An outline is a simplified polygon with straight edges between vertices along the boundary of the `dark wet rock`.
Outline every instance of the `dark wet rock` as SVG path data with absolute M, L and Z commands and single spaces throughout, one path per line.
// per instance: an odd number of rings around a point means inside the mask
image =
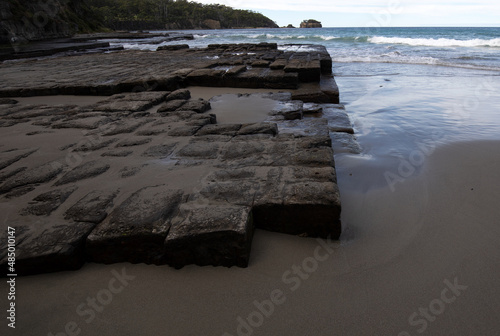
M 183 194 L 180 190 L 172 190 L 163 185 L 143 188 L 134 193 L 112 211 L 106 219 L 97 226 L 87 238 L 87 253 L 92 261 L 108 263 L 128 261 L 134 263 L 140 262 L 151 263 L 159 263 L 164 256 L 164 242 L 171 225 L 171 217 L 176 213 Z
M 175 51 L 185 49 L 189 49 L 189 45 L 187 44 L 179 44 L 175 45 L 169 45 L 161 46 L 157 48 L 157 51 Z
M 173 224 L 165 241 L 165 261 L 170 265 L 178 268 L 188 264 L 224 266 L 235 266 L 246 267 L 249 261 L 253 229 L 252 218 L 249 207 L 239 206 L 219 206 L 215 205 L 201 208 L 186 209 L 180 218 Z
M 165 100 L 167 101 L 176 100 L 187 100 L 191 98 L 191 95 L 189 90 L 187 89 L 180 89 L 172 92 L 167 96 Z
M 169 130 L 162 128 L 147 128 L 149 129 L 144 129 L 137 132 L 134 134 L 141 136 L 154 136 L 160 134 L 165 133 Z
M 322 167 L 327 166 L 333 166 L 333 153 L 332 149 L 327 147 L 318 148 L 302 150 L 295 153 L 292 158 L 294 163 L 299 165 L 306 166 Z
M 207 177 L 207 180 L 212 182 L 221 181 L 230 181 L 246 179 L 254 178 L 256 173 L 256 167 L 248 167 L 250 168 L 233 169 L 229 169 L 219 170 L 214 172 Z
M 287 60 L 285 59 L 277 59 L 269 65 L 270 68 L 274 70 L 277 70 L 284 69 L 287 63 Z
M 348 116 L 339 106 L 332 103 L 338 96 L 331 72 L 331 59 L 324 48 L 317 46 L 284 45 L 278 51 L 276 45 L 216 45 L 208 49 L 186 49 L 155 53 L 135 51 L 119 53 L 14 63 L 0 69 L 0 77 L 7 72 L 30 73 L 29 81 L 8 75 L 0 85 L 0 96 L 44 94 L 109 94 L 93 107 L 3 105 L 0 114 L 4 126 L 31 120 L 20 136 L 27 132 L 41 135 L 24 138 L 32 143 L 40 142 L 51 158 L 58 155 L 59 160 L 50 166 L 56 171 L 37 170 L 34 177 L 33 159 L 8 162 L 26 150 L 12 149 L 0 152 L 0 160 L 5 166 L 0 175 L 0 190 L 5 198 L 26 195 L 18 200 L 34 200 L 20 206 L 26 214 L 17 225 L 28 228 L 19 247 L 19 262 L 31 270 L 45 271 L 78 268 L 84 259 L 107 263 L 122 261 L 170 264 L 177 267 L 192 263 L 203 265 L 247 266 L 253 229 L 252 217 L 258 227 L 292 234 L 337 237 L 340 231 L 338 193 L 329 130 L 347 131 Z M 208 85 L 259 88 L 298 89 L 294 97 L 305 92 L 309 95 L 300 98 L 329 102 L 308 104 L 292 100 L 292 93 L 261 93 L 258 97 L 274 99 L 277 107 L 265 122 L 249 124 L 216 124 L 216 115 L 203 112 L 210 108 L 207 101 L 192 99 L 186 87 L 190 80 L 208 81 Z M 64 174 L 63 178 L 75 182 L 58 188 L 42 184 Z M 68 172 L 62 163 L 70 161 L 95 162 L 96 166 L 79 166 Z M 164 175 L 166 179 L 163 186 L 150 186 L 151 177 Z M 180 185 L 187 172 L 194 177 L 179 191 L 170 184 Z M 75 135 L 68 144 L 55 141 L 61 133 Z M 80 188 L 62 203 L 66 186 Z M 144 110 L 147 106 L 164 103 L 165 111 Z M 110 185 L 126 185 L 120 192 Z M 11 206 L 7 198 L 3 207 L 8 210 Z M 55 134 L 39 134 L 48 129 Z M 117 134 L 113 140 L 103 137 Z M 54 150 L 46 145 L 56 144 Z
M 0 183 L 4 182 L 7 179 L 27 169 L 27 167 L 22 167 L 8 171 L 0 172 Z
M 202 113 L 207 111 L 211 109 L 210 103 L 209 102 L 205 100 L 200 98 L 201 99 L 194 100 L 190 100 L 188 101 L 180 107 L 180 110 L 191 111 L 197 112 L 198 113 Z
M 230 160 L 245 159 L 260 155 L 264 153 L 266 149 L 266 144 L 261 142 L 232 142 L 227 146 L 222 154 L 222 160 Z
M 129 177 L 135 175 L 141 171 L 142 167 L 138 166 L 136 166 L 130 167 L 129 166 L 122 168 L 120 171 L 121 174 L 119 175 L 123 178 Z
M 168 91 L 142 91 L 140 92 L 127 93 L 121 94 L 123 96 L 119 99 L 121 100 L 130 101 L 149 101 L 152 105 L 156 105 L 160 103 L 165 100 L 167 96 L 172 92 Z
M 211 135 L 227 135 L 234 136 L 239 131 L 242 126 L 241 124 L 209 124 L 204 126 L 194 135 L 198 136 Z
M 219 150 L 219 144 L 215 142 L 213 143 L 195 142 L 187 145 L 181 149 L 175 154 L 179 157 L 198 158 L 209 159 L 213 159 L 217 158 Z
M 238 87 L 259 88 L 282 89 L 297 89 L 299 81 L 297 73 L 286 73 L 282 70 L 273 70 L 266 68 L 252 68 L 233 77 L 227 78 L 226 77 L 225 86 Z
M 41 194 L 34 198 L 30 205 L 21 211 L 21 215 L 49 216 L 52 212 L 56 210 L 60 205 L 64 203 L 69 196 L 78 188 L 76 187 L 67 187 L 69 188 L 51 190 L 51 191 Z
M 5 197 L 8 199 L 12 198 L 19 197 L 28 193 L 34 190 L 35 190 L 37 185 L 24 185 L 26 186 L 17 187 L 5 194 Z
M 18 101 L 14 99 L 4 98 L 0 98 L 0 105 L 10 105 L 17 104 L 18 102 Z
M 31 132 L 27 132 L 26 135 L 29 136 L 37 135 L 41 134 L 45 134 L 54 133 L 54 131 L 33 131 Z
M 152 138 L 148 137 L 149 138 L 136 138 L 126 139 L 119 142 L 114 146 L 116 147 L 130 147 L 143 145 L 148 143 L 152 141 Z
M 330 132 L 343 132 L 347 133 L 354 134 L 354 131 L 350 121 L 349 117 L 343 108 L 338 108 L 339 105 L 326 105 L 325 110 L 324 116 L 328 121 L 328 125 Z
M 10 114 L 7 118 L 16 119 L 26 119 L 40 117 L 55 117 L 51 119 L 55 120 L 54 118 L 64 118 L 68 115 L 71 115 L 77 107 L 76 105 L 63 105 L 58 107 L 46 106 L 39 106 L 32 108 L 27 108 L 22 111 L 15 113 Z
M 318 104 L 314 103 L 305 103 L 303 106 L 303 111 L 304 115 L 319 114 L 323 113 L 323 105 Z
M 334 153 L 343 153 L 360 154 L 362 150 L 354 135 L 346 133 L 334 132 L 330 134 L 332 140 Z
M 31 149 L 27 150 L 19 151 L 4 153 L 0 153 L 0 170 L 1 170 L 20 160 L 29 156 L 37 151 L 39 149 Z
M 278 128 L 276 124 L 274 123 L 269 123 L 261 122 L 263 123 L 258 123 L 248 124 L 242 125 L 242 126 L 237 133 L 237 135 L 245 135 L 264 134 L 277 135 L 278 133 Z
M 108 99 L 97 103 L 94 105 L 94 109 L 99 111 L 112 112 L 119 112 L 126 111 L 135 112 L 144 111 L 150 108 L 155 104 L 155 100 L 129 100 L 123 99 L 125 95 L 115 95 Z
M 16 237 L 18 243 L 16 246 L 16 270 L 17 274 L 22 276 L 26 275 L 67 270 L 75 270 L 80 268 L 85 261 L 85 256 L 84 251 L 86 238 L 95 225 L 91 223 L 64 223 L 55 221 L 49 217 L 43 217 L 42 221 L 38 218 L 36 224 L 29 230 Z M 5 257 L 0 260 L 0 268 L 6 268 L 6 259 Z M 20 227 L 13 224 L 12 225 L 19 228 Z
M 309 182 L 303 183 L 288 183 L 283 190 L 283 195 L 282 202 L 273 204 L 257 199 L 253 211 L 255 227 L 273 231 L 297 235 L 303 235 L 317 237 L 337 239 L 340 235 L 341 231 L 340 216 L 341 209 L 339 191 L 334 183 Z
M 74 120 L 64 121 L 58 122 L 51 125 L 51 127 L 55 129 L 66 128 L 89 129 L 96 129 L 100 126 L 106 124 L 111 120 L 109 118 L 100 116 L 94 116 L 96 117 L 83 118 Z
M 126 133 L 131 133 L 133 132 L 146 123 L 148 122 L 140 120 L 138 121 L 130 120 L 132 121 L 119 121 L 112 124 L 107 125 L 107 129 L 103 134 L 103 135 L 108 136 Z
M 261 185 L 255 181 L 243 181 L 239 181 L 209 182 L 199 192 L 200 196 L 208 200 L 214 201 L 217 203 L 223 203 L 251 207 L 256 197 L 261 191 Z
M 107 210 L 112 203 L 118 192 L 119 191 L 92 191 L 82 198 L 65 212 L 64 218 L 79 222 L 88 222 L 97 224 L 103 221 L 107 215 Z
M 134 152 L 130 150 L 110 150 L 112 151 L 108 151 L 101 154 L 101 156 L 106 157 L 106 156 L 111 157 L 126 157 L 132 154 Z
M 32 185 L 50 182 L 52 180 L 59 174 L 64 170 L 64 166 L 58 162 L 49 162 L 34 168 L 28 169 L 20 173 L 15 175 L 6 181 L 0 188 L 0 194 L 6 193 L 16 188 L 23 187 L 32 187 Z
M 270 61 L 262 60 L 257 60 L 251 63 L 252 68 L 253 67 L 263 67 L 265 68 L 269 66 L 271 62 Z
M 323 103 L 329 103 L 333 102 L 330 96 L 325 93 L 318 88 L 312 87 L 314 88 L 307 87 L 305 88 L 301 88 L 296 91 L 292 93 L 292 99 L 297 100 L 304 101 L 302 102 Z
M 186 77 L 186 81 L 188 85 L 193 86 L 222 86 L 222 78 L 226 71 L 225 70 L 209 69 L 200 69 L 190 72 Z
M 291 101 L 278 103 L 280 104 L 270 112 L 270 115 L 279 115 L 283 116 L 285 120 L 294 120 L 303 118 L 303 102 L 298 100 Z
M 109 139 L 105 140 L 99 137 L 95 138 L 93 138 L 89 137 L 89 138 L 84 139 L 77 144 L 73 149 L 72 147 L 72 151 L 77 152 L 90 152 L 99 150 L 108 146 L 117 141 L 117 138 Z
M 329 97 L 329 103 L 338 104 L 339 104 L 339 89 L 333 76 L 329 75 L 331 76 L 323 76 L 320 81 L 320 89 L 323 93 Z M 331 70 L 331 65 L 330 68 Z
M 319 168 L 315 167 L 291 167 L 291 173 L 295 180 L 300 181 L 328 182 L 336 182 L 336 173 L 334 167 L 323 167 Z
M 324 135 L 313 136 L 309 136 L 301 139 L 302 140 L 298 143 L 297 148 L 305 149 L 324 148 L 331 148 L 332 144 L 332 141 L 328 133 Z
M 239 65 L 232 67 L 229 69 L 227 71 L 225 75 L 226 76 L 234 76 L 247 70 L 247 66 L 245 65 Z
M 198 114 L 196 115 L 192 115 L 186 123 L 186 125 L 191 126 L 203 126 L 216 123 L 216 116 L 213 114 Z
M 0 127 L 10 127 L 20 123 L 25 122 L 21 120 L 0 120 Z
M 110 168 L 109 164 L 98 161 L 89 161 L 78 166 L 61 177 L 54 185 L 58 186 L 79 181 L 85 179 L 91 178 L 102 174 Z
M 158 113 L 165 112 L 169 112 L 174 111 L 178 109 L 184 105 L 187 101 L 188 100 L 175 99 L 177 100 L 170 100 L 166 102 L 159 107 L 157 111 Z
M 159 159 L 168 157 L 172 153 L 175 148 L 177 144 L 178 143 L 166 143 L 168 144 L 157 145 L 149 147 L 146 151 L 143 152 L 142 156 L 146 157 L 150 157 L 157 158 Z

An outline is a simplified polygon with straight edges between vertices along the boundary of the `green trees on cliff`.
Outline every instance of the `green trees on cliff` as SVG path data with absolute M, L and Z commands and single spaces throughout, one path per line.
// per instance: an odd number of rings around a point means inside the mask
M 273 21 L 259 13 L 247 10 L 236 10 L 224 5 L 214 4 L 205 5 L 200 3 L 192 2 L 185 0 L 89 0 L 87 1 L 95 15 L 100 17 L 104 24 L 111 28 L 120 29 L 134 29 L 129 26 L 135 24 L 141 29 L 154 28 L 188 29 L 197 28 L 212 28 L 206 20 L 211 20 L 219 22 L 221 28 L 256 27 L 278 27 Z

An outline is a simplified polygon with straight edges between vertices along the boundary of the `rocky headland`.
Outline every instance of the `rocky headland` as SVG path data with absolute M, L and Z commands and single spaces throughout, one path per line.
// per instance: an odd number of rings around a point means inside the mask
M 339 238 L 341 204 L 336 179 L 333 150 L 354 152 L 358 150 L 349 119 L 339 100 L 339 93 L 332 74 L 331 58 L 324 47 L 315 45 L 289 45 L 278 48 L 276 44 L 256 44 L 211 45 L 204 49 L 191 49 L 186 45 L 171 46 L 155 52 L 132 51 L 24 61 L 0 65 L 0 125 L 2 129 L 0 151 L 0 207 L 3 217 L 0 243 L 4 246 L 7 240 L 7 227 L 15 228 L 16 237 L 16 269 L 20 275 L 80 268 L 85 261 L 104 263 L 122 262 L 164 264 L 179 267 L 189 264 L 244 267 L 248 265 L 254 228 L 303 236 Z M 261 88 L 273 92 L 221 96 L 208 100 L 193 96 L 191 87 L 214 87 Z M 92 95 L 92 102 L 82 103 L 74 96 L 61 105 L 57 95 Z M 236 122 L 226 122 L 219 112 L 225 102 Z M 5 250 L 0 256 L 1 272 L 6 275 L 7 257 Z M 52 96 L 54 104 L 45 102 Z

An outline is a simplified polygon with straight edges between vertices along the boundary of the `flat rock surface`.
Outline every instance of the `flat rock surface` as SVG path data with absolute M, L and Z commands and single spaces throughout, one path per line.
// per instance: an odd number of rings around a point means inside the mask
M 135 85 L 142 83 L 137 73 L 149 74 L 151 70 L 163 76 L 153 91 L 120 92 L 88 105 L 30 105 L 8 101 L 2 105 L 0 159 L 0 210 L 4 217 L 0 242 L 4 244 L 8 225 L 18 231 L 16 253 L 19 275 L 79 268 L 85 261 L 108 263 L 121 262 L 168 264 L 178 268 L 191 263 L 202 265 L 247 266 L 255 227 L 297 235 L 338 238 L 341 230 L 340 217 L 341 207 L 334 166 L 331 133 L 347 134 L 353 131 L 343 107 L 329 103 L 310 106 L 292 98 L 289 93 L 273 93 L 239 96 L 230 101 L 237 115 L 239 99 L 271 99 L 275 102 L 258 123 L 217 123 L 217 110 L 212 110 L 209 101 L 192 98 L 188 89 L 178 89 L 184 79 L 179 75 L 172 76 L 175 85 L 167 90 L 159 90 L 169 83 L 168 73 L 189 74 L 185 69 L 186 60 L 177 61 L 162 52 L 153 53 L 131 52 L 108 55 L 89 55 L 56 59 L 61 69 L 56 71 L 54 60 L 11 63 L 8 68 L 0 64 L 0 71 L 5 79 L 0 85 L 0 93 L 43 92 L 51 81 L 49 93 L 77 87 L 99 91 L 104 79 L 117 85 L 125 78 Z M 258 61 L 259 53 L 284 57 L 293 51 L 274 50 L 272 45 L 247 45 L 238 47 L 252 55 L 236 55 L 234 46 L 213 46 L 208 49 L 215 54 L 227 51 L 233 64 Z M 209 68 L 215 63 L 207 58 L 207 51 L 184 51 L 182 55 L 192 57 Z M 29 68 L 34 76 L 23 86 L 14 73 Z M 63 75 L 70 68 L 75 72 L 74 82 L 62 81 Z M 0 266 L 6 268 L 6 255 L 2 250 Z M 259 71 L 271 71 L 264 67 L 269 62 L 259 62 Z M 153 62 L 157 57 L 167 58 L 167 62 Z M 114 66 L 123 61 L 128 70 Z M 168 111 L 158 109 L 168 104 Z

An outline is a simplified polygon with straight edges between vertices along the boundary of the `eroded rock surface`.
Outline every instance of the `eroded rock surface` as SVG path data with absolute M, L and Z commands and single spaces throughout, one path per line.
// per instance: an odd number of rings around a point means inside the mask
M 199 265 L 248 266 L 254 229 L 258 228 L 297 235 L 338 238 L 341 231 L 340 215 L 341 207 L 335 172 L 332 145 L 355 153 L 356 144 L 348 116 L 343 106 L 337 104 L 338 90 L 332 83 L 330 57 L 322 47 L 307 51 L 301 46 L 290 45 L 278 48 L 273 44 L 213 45 L 204 50 L 181 49 L 155 53 L 131 52 L 108 55 L 87 55 L 34 62 L 20 62 L 0 66 L 0 75 L 8 75 L 0 85 L 0 96 L 43 94 L 111 94 L 93 105 L 28 105 L 12 100 L 3 100 L 0 121 L 3 130 L 0 151 L 0 210 L 5 217 L 1 225 L 15 227 L 18 233 L 17 260 L 20 275 L 79 268 L 86 260 L 105 263 L 124 262 L 166 264 L 178 267 L 193 263 Z M 277 102 L 262 122 L 219 123 L 209 101 L 193 98 L 184 86 L 188 83 L 199 85 L 249 87 L 300 88 L 296 92 L 254 94 Z M 19 83 L 13 73 L 29 69 L 34 74 L 28 82 Z M 297 98 L 302 90 L 323 98 L 307 103 Z M 69 69 L 74 75 L 74 81 L 62 80 Z M 0 254 L 0 267 L 6 268 L 6 254 Z M 0 243 L 6 239 L 5 230 L 1 230 Z M 158 74 L 152 83 L 150 73 Z

